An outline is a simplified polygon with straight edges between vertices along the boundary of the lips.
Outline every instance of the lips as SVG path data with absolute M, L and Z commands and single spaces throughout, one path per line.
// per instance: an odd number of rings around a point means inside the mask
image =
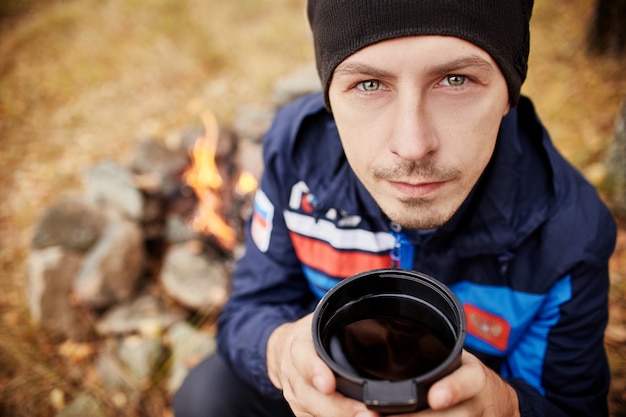
M 447 181 L 432 182 L 412 183 L 392 181 L 387 181 L 391 186 L 405 197 L 415 199 L 428 197 L 437 191 L 442 188 Z

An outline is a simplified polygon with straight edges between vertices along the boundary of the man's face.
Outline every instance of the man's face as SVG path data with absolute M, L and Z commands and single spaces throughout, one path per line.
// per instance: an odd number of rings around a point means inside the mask
M 470 43 L 454 37 L 416 36 L 384 41 L 365 48 L 348 57 L 335 70 L 329 89 L 329 99 L 349 164 L 381 208 L 391 220 L 407 228 L 427 229 L 441 226 L 454 214 L 468 195 L 489 161 L 493 152 L 501 119 L 509 110 L 507 84 L 497 65 L 485 51 Z

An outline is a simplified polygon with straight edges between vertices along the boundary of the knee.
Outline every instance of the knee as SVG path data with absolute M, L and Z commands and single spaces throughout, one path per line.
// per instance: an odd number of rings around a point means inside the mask
M 233 386 L 233 378 L 229 369 L 224 363 L 219 355 L 212 355 L 191 370 L 174 396 L 173 403 L 175 417 L 198 417 L 215 416 L 226 417 L 235 415 L 236 402 L 241 400 L 236 393 L 240 391 Z
M 214 382 L 216 378 L 213 365 L 214 359 L 209 357 L 195 367 L 191 369 L 173 398 L 173 408 L 176 417 L 204 417 L 212 415 L 212 410 L 216 407 L 215 398 L 219 398 L 217 391 L 219 386 Z
M 176 417 L 201 417 L 212 416 L 227 417 L 256 416 L 275 417 L 282 416 L 295 417 L 284 399 L 273 400 L 267 398 L 241 380 L 222 359 L 218 353 L 206 359 L 197 366 L 191 370 L 176 394 L 173 401 L 174 412 Z

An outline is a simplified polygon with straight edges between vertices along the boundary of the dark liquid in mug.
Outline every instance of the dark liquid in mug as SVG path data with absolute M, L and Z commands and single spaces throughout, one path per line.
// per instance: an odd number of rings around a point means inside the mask
M 397 319 L 377 318 L 360 320 L 347 325 L 331 336 L 328 349 L 336 362 L 350 367 L 362 377 L 394 381 L 408 379 L 428 372 L 438 366 L 448 357 L 452 350 L 454 342 L 449 343 L 453 337 L 449 334 L 442 337 L 435 334 L 426 326 L 420 323 L 407 320 Z

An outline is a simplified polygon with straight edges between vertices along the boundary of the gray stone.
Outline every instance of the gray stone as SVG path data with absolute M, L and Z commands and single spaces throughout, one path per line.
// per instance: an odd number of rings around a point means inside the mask
M 118 350 L 117 355 L 136 383 L 140 385 L 144 385 L 156 370 L 164 353 L 164 351 L 161 339 L 156 337 L 142 337 L 138 335 L 131 335 L 123 339 Z
M 148 336 L 160 334 L 175 323 L 185 319 L 187 314 L 184 310 L 179 307 L 173 306 L 166 306 L 162 299 L 152 294 L 144 294 L 134 299 L 120 304 L 113 307 L 106 312 L 96 324 L 97 333 L 103 336 L 113 336 L 127 334 L 137 333 Z
M 170 132 L 166 137 L 165 141 L 169 147 L 185 154 L 188 155 L 198 138 L 204 136 L 204 127 L 200 126 L 191 126 L 179 131 Z
M 237 110 L 233 124 L 233 128 L 239 138 L 240 138 L 244 141 L 261 142 L 266 132 L 269 128 L 275 115 L 275 111 L 272 107 L 250 106 L 242 106 Z
M 190 159 L 187 153 L 180 150 L 174 150 L 170 149 L 164 144 L 153 139 L 141 139 L 135 148 L 132 158 L 130 166 L 133 172 L 142 176 L 149 175 L 153 177 L 157 184 L 156 193 L 167 195 L 175 190 L 179 183 L 183 173 L 190 163 Z
M 190 228 L 182 217 L 176 214 L 171 214 L 166 217 L 165 226 L 165 238 L 168 243 L 173 244 L 180 244 L 193 239 L 197 239 L 201 237 L 200 233 L 197 232 Z
M 302 96 L 321 90 L 321 83 L 314 63 L 302 65 L 290 74 L 277 80 L 274 87 L 273 98 L 273 103 L 275 107 L 279 108 L 289 103 Z
M 56 414 L 56 417 L 83 417 L 87 416 L 92 417 L 106 417 L 106 413 L 104 407 L 93 397 L 85 393 L 78 395 L 70 404 Z
M 189 371 L 193 367 L 216 350 L 216 344 L 214 336 L 208 333 L 197 329 L 185 322 L 180 322 L 170 328 L 166 335 L 166 339 L 170 348 L 171 354 L 171 363 L 170 374 L 167 384 L 167 389 L 170 394 L 175 393 L 182 383 Z
M 261 177 L 264 168 L 262 154 L 262 146 L 260 142 L 242 141 L 239 147 L 239 151 L 237 157 L 237 161 L 241 171 L 248 172 L 258 181 Z
M 145 257 L 142 231 L 136 223 L 125 219 L 111 216 L 107 226 L 98 242 L 87 254 L 80 271 L 76 278 L 74 286 L 74 295 L 79 303 L 94 308 L 104 308 L 121 301 L 128 299 L 136 288 L 142 275 Z
M 35 322 L 36 322 L 53 337 L 69 338 L 79 342 L 91 340 L 94 336 L 90 318 L 86 317 L 87 313 L 73 303 L 71 296 L 74 277 L 81 267 L 83 259 L 82 255 L 69 251 L 57 246 L 38 250 L 32 250 L 29 254 L 27 262 L 28 277 L 27 296 L 30 314 Z
M 34 249 L 41 249 L 53 246 L 59 246 L 81 253 L 86 252 L 100 236 L 105 225 L 105 218 L 99 209 L 78 197 L 67 197 L 51 205 L 43 211 L 35 226 L 31 244 Z
M 136 220 L 141 219 L 144 207 L 144 198 L 142 193 L 135 185 L 133 175 L 131 171 L 115 162 L 109 161 L 103 161 L 93 166 L 86 171 L 84 175 L 84 181 L 87 197 L 92 201 L 96 203 L 105 204 L 116 208 L 129 217 Z
M 134 382 L 129 376 L 127 371 L 122 363 L 117 356 L 117 350 L 119 346 L 117 342 L 113 340 L 106 340 L 104 348 L 102 348 L 95 360 L 95 368 L 102 384 L 102 385 L 108 389 L 120 389 L 127 391 L 133 388 Z
M 164 351 L 163 339 L 151 337 L 144 338 L 138 335 L 133 335 L 120 338 L 111 338 L 103 340 L 99 348 L 99 352 L 94 362 L 94 368 L 100 384 L 111 396 L 111 400 L 117 407 L 121 408 L 128 404 L 136 404 L 140 401 L 145 388 L 150 385 L 149 377 L 158 370 L 158 367 L 162 364 Z
M 218 309 L 222 307 L 227 297 L 230 275 L 225 266 L 223 260 L 211 260 L 191 243 L 170 246 L 164 257 L 160 280 L 167 294 L 184 306 L 196 310 L 209 310 Z

